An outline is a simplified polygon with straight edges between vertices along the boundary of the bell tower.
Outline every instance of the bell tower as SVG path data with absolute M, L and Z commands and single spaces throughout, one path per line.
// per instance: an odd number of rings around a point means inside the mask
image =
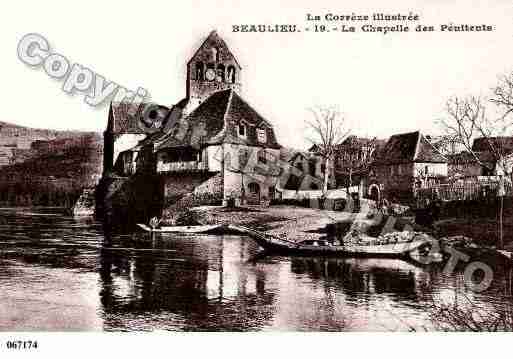
M 192 111 L 207 98 L 215 92 L 227 89 L 232 89 L 239 93 L 241 89 L 241 68 L 237 61 L 222 38 L 218 35 L 216 31 L 212 31 L 187 64 L 187 94 L 188 104 L 185 110 L 186 114 Z

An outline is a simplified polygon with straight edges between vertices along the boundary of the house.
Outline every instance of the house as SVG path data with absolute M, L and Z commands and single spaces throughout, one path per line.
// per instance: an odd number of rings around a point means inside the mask
M 296 151 L 287 161 L 291 167 L 290 173 L 284 186 L 285 189 L 290 190 L 322 190 L 324 185 L 326 166 L 325 159 L 316 153 Z M 331 161 L 328 170 L 328 189 L 335 188 L 336 184 L 335 179 L 333 163 Z
M 138 152 L 137 145 L 148 136 L 148 129 L 145 121 L 164 121 L 168 114 L 169 110 L 166 106 L 159 106 L 154 110 L 154 106 L 149 103 L 111 102 L 109 110 L 107 127 L 104 133 L 104 166 L 103 173 L 106 174 L 114 172 L 120 175 L 130 175 L 135 173 Z
M 473 152 L 478 153 L 482 156 L 481 162 L 485 168 L 486 175 L 502 175 L 505 173 L 511 174 L 513 165 L 513 136 L 499 136 L 497 137 L 477 138 L 473 141 L 472 150 Z
M 464 151 L 454 154 L 447 155 L 448 161 L 448 176 L 452 179 L 458 179 L 495 176 L 499 174 L 507 173 L 511 173 L 511 169 L 513 164 L 513 137 L 503 137 L 476 138 L 473 142 L 472 147 L 472 152 Z
M 419 131 L 392 135 L 383 148 L 372 163 L 368 181 L 367 194 L 370 198 L 377 200 L 384 198 L 395 201 L 408 202 L 412 200 L 415 188 L 435 184 L 446 178 L 448 173 L 447 158 L 440 153 Z
M 232 88 L 213 93 L 185 118 L 187 125 L 182 135 L 169 135 L 158 142 L 153 142 L 156 165 L 156 173 L 166 177 L 165 192 L 171 194 L 177 173 L 182 181 L 185 175 L 195 174 L 194 182 L 203 187 L 212 182 L 209 192 L 215 191 L 226 200 L 233 197 L 249 203 L 258 203 L 263 199 L 273 198 L 276 193 L 276 186 L 280 173 L 278 165 L 280 150 L 272 125 L 262 117 L 243 99 Z
M 105 134 L 106 162 L 104 174 L 109 170 L 120 176 L 130 176 L 135 174 L 159 177 L 165 200 L 179 197 L 189 193 L 214 196 L 225 203 L 229 200 L 248 203 L 256 203 L 275 196 L 280 175 L 279 161 L 281 147 L 278 142 L 272 124 L 264 118 L 242 97 L 241 67 L 223 39 L 213 30 L 187 63 L 186 97 L 170 108 L 153 105 L 152 110 L 147 110 L 149 105 L 120 103 L 111 105 L 107 130 Z M 148 127 L 152 129 L 149 134 Z
M 474 178 L 480 176 L 488 176 L 493 175 L 494 159 L 490 152 L 476 152 L 473 154 L 467 151 L 463 151 L 455 154 L 450 154 L 446 156 L 448 160 L 448 178 L 453 179 L 457 179 Z
M 356 185 L 362 183 L 368 175 L 369 167 L 385 144 L 385 140 L 374 138 L 365 138 L 352 135 L 347 137 L 344 141 L 337 145 L 335 149 L 334 164 L 337 187 L 344 187 Z

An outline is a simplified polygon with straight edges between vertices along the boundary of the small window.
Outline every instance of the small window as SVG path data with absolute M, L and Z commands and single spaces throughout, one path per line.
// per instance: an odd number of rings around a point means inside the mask
M 426 176 L 427 174 L 428 176 L 429 170 L 429 166 L 425 166 L 424 172 Z
M 203 81 L 204 77 L 204 65 L 202 62 L 198 62 L 196 65 L 196 80 Z
M 236 71 L 234 66 L 233 65 L 229 65 L 227 69 L 227 82 L 231 83 L 235 83 L 236 74 L 235 73 Z
M 244 137 L 246 136 L 246 128 L 244 124 L 240 123 L 238 125 L 238 132 L 239 136 Z
M 240 168 L 241 168 L 245 167 L 249 159 L 249 152 L 243 149 L 240 149 L 239 152 L 239 164 Z
M 267 159 L 266 152 L 264 151 L 259 151 L 258 154 L 258 162 L 263 163 L 263 164 L 267 163 Z
M 264 129 L 257 129 L 257 138 L 258 142 L 262 143 L 266 143 L 267 141 L 266 130 Z

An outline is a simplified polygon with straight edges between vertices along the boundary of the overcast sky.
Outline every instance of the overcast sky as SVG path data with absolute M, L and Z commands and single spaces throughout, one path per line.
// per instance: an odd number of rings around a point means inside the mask
M 153 101 L 170 106 L 185 96 L 185 67 L 187 61 L 211 30 L 216 29 L 225 40 L 243 68 L 243 98 L 275 126 L 280 142 L 286 146 L 305 147 L 304 120 L 309 118 L 308 108 L 317 105 L 338 105 L 350 121 L 356 134 L 383 137 L 396 133 L 419 129 L 426 132 L 434 132 L 433 120 L 442 116 L 444 103 L 452 95 L 487 94 L 499 75 L 513 70 L 511 47 L 513 43 L 513 3 L 509 1 L 387 1 L 388 7 L 379 6 L 383 2 L 345 1 L 280 1 L 230 1 L 168 1 L 120 2 L 108 1 L 58 2 L 49 1 L 31 2 L 19 0 L 3 10 L 0 43 L 3 47 L 0 65 L 2 75 L 0 120 L 38 128 L 104 130 L 108 107 L 93 108 L 84 103 L 82 93 L 71 96 L 62 92 L 62 82 L 50 78 L 42 68 L 31 69 L 16 57 L 17 42 L 27 33 L 40 33 L 48 39 L 52 50 L 65 56 L 72 62 L 86 66 L 110 80 L 134 90 L 140 87 L 148 89 Z M 355 34 L 302 32 L 298 33 L 233 33 L 232 24 L 296 24 L 301 30 L 307 25 L 306 14 L 370 14 L 374 12 L 410 12 L 420 14 L 420 23 L 437 27 L 443 23 L 494 25 L 494 32 L 472 33 L 394 33 L 385 35 L 359 32 Z

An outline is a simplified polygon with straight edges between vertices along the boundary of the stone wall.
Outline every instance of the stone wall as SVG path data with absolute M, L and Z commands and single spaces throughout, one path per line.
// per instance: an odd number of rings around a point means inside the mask
M 377 185 L 380 189 L 379 193 L 380 199 L 385 198 L 390 201 L 409 204 L 413 201 L 413 190 L 419 180 L 425 181 L 424 177 L 427 169 L 427 181 L 430 183 L 438 183 L 443 178 L 447 176 L 447 163 L 402 163 L 404 164 L 381 165 L 373 168 L 374 175 L 369 179 L 367 189 L 367 196 L 372 185 Z
M 222 198 L 223 179 L 220 173 L 215 174 L 209 173 L 174 173 L 161 176 L 163 189 L 164 199 L 166 203 L 172 202 L 190 193 L 199 194 L 207 194 L 218 195 Z
M 223 183 L 224 200 L 230 197 L 241 198 L 242 194 L 242 183 L 244 186 L 244 194 L 250 202 L 255 203 L 264 198 L 269 199 L 279 179 L 280 169 L 279 154 L 279 150 L 267 148 L 265 150 L 268 155 L 266 164 L 259 162 L 258 157 L 258 151 L 260 147 L 242 145 L 224 144 L 223 149 L 224 158 Z M 258 188 L 258 195 L 253 189 Z
M 126 229 L 134 228 L 136 223 L 147 223 L 150 218 L 154 216 L 159 216 L 162 211 L 163 196 L 161 190 L 161 182 L 159 178 L 155 176 L 145 176 L 136 175 L 129 177 L 125 177 L 107 176 L 102 178 L 96 189 L 95 195 L 96 201 L 96 217 L 103 220 L 106 225 Z
M 219 173 L 206 180 L 199 185 L 194 189 L 194 194 L 199 194 L 201 195 L 206 194 L 210 194 L 220 198 L 222 198 L 223 192 L 223 178 L 220 173 Z

